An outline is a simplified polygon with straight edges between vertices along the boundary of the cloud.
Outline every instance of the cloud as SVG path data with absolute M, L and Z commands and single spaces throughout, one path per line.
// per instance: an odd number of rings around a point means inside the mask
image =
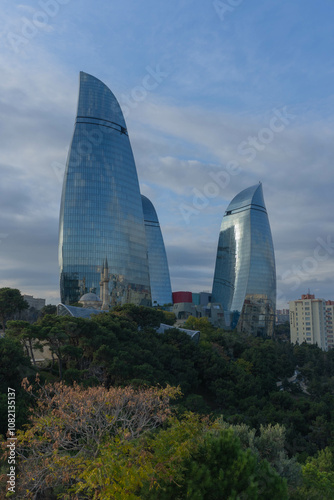
M 3 10 L 0 97 L 0 164 L 2 174 L 0 188 L 0 269 L 3 283 L 16 285 L 27 293 L 44 293 L 55 300 L 58 294 L 57 237 L 62 177 L 76 112 L 78 71 L 84 69 L 105 81 L 119 99 L 142 83 L 148 65 L 155 68 L 159 63 L 168 76 L 143 100 L 131 108 L 127 121 L 142 190 L 154 203 L 162 228 L 171 270 L 173 289 L 210 289 L 220 225 L 225 209 L 233 197 L 244 188 L 262 181 L 276 252 L 277 270 L 285 301 L 314 286 L 323 297 L 333 298 L 333 255 L 308 274 L 303 269 L 314 255 L 318 237 L 326 238 L 333 234 L 333 132 L 332 55 L 327 49 L 331 35 L 330 12 L 307 2 L 302 7 L 285 1 L 256 6 L 244 2 L 221 22 L 212 5 L 189 0 L 159 6 L 151 0 L 137 5 L 128 1 L 113 5 L 83 1 L 80 13 L 75 2 L 70 2 L 16 53 L 8 40 L 8 32 L 20 34 L 22 17 L 30 19 L 39 8 L 38 2 L 26 1 L 20 5 L 4 0 Z M 296 117 L 267 143 L 262 142 L 253 159 L 239 146 L 253 138 L 265 138 L 275 110 L 285 108 Z M 281 278 L 287 272 L 298 274 L 298 267 L 304 272 L 295 281 Z M 182 213 L 182 205 L 193 211 L 187 223 Z M 222 183 L 213 179 L 212 174 L 221 174 Z M 227 168 L 231 163 L 239 165 L 234 171 Z

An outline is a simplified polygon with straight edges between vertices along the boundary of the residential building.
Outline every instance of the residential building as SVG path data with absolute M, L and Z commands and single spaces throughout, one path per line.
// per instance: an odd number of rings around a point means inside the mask
M 334 323 L 334 301 L 330 300 L 326 301 L 326 325 L 327 341 L 327 345 L 328 349 L 330 349 L 334 348 L 334 331 L 333 327 Z
M 316 299 L 314 295 L 310 294 L 301 295 L 301 299 L 289 302 L 290 328 L 290 339 L 292 343 L 300 344 L 304 342 L 311 344 L 317 344 L 322 350 L 328 350 L 326 323 L 326 301 L 323 299 Z
M 231 201 L 224 215 L 220 231 L 212 293 L 212 303 L 221 304 L 224 312 L 225 324 L 224 328 L 232 329 L 257 336 L 272 336 L 275 322 L 276 308 L 276 281 L 275 260 L 273 244 L 269 221 L 263 197 L 262 184 L 260 183 L 242 191 Z

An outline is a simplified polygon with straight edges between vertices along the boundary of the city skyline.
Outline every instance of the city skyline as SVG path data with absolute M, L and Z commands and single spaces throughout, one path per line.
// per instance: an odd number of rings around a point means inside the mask
M 0 226 L 0 283 L 56 304 L 59 300 L 59 290 L 57 253 L 58 221 L 62 181 L 75 113 L 78 73 L 83 70 L 106 82 L 119 101 L 126 120 L 139 176 L 141 193 L 151 200 L 157 212 L 164 237 L 173 290 L 211 290 L 221 217 L 235 193 L 261 181 L 264 187 L 276 255 L 278 295 L 277 307 L 282 309 L 309 289 L 319 298 L 334 299 L 334 250 L 332 185 L 334 180 L 333 163 L 333 55 L 330 49 L 333 40 L 332 21 L 334 5 L 328 0 L 317 6 L 309 0 L 299 5 L 276 0 L 260 5 L 232 1 L 223 12 L 220 1 L 204 4 L 196 0 L 173 1 L 167 4 L 145 0 L 139 4 L 126 0 L 123 4 L 82 1 L 79 10 L 76 0 L 41 2 L 30 0 L 20 4 L 4 0 L 1 9 L 4 20 L 0 34 L 3 48 L 0 58 L 3 77 L 0 83 L 0 164 L 2 175 L 0 190 L 1 221 Z

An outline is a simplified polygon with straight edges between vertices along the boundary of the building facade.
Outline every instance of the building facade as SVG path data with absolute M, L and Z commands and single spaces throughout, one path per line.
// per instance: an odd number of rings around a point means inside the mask
M 276 305 L 276 275 L 274 251 L 269 221 L 263 197 L 262 184 L 260 183 L 242 191 L 231 201 L 224 215 L 220 231 L 212 293 L 212 302 L 221 304 L 224 311 L 225 327 L 257 336 L 271 336 L 275 325 Z
M 223 328 L 225 324 L 224 321 L 224 313 L 221 304 L 216 304 L 211 302 L 211 293 L 205 292 L 194 293 L 187 291 L 178 291 L 172 293 L 173 299 L 173 311 L 177 319 L 177 323 L 187 320 L 191 316 L 198 318 L 207 318 L 213 326 Z
M 289 322 L 289 309 L 282 309 L 276 311 L 276 324 L 278 325 L 283 324 L 287 322 Z
M 29 295 L 23 294 L 24 301 L 25 299 L 29 306 L 29 308 L 33 308 L 39 311 L 45 306 L 46 302 L 46 300 L 41 298 L 35 298 L 31 295 Z
M 124 118 L 116 98 L 106 85 L 91 75 L 81 72 L 77 114 L 73 137 L 69 152 L 65 171 L 60 212 L 59 237 L 60 290 L 62 304 L 76 303 L 83 294 L 91 292 L 100 295 L 100 276 L 106 258 L 109 264 L 109 286 L 116 304 L 122 304 L 130 302 L 140 305 L 151 305 L 151 297 L 146 238 L 142 204 L 136 168 Z
M 289 302 L 290 328 L 290 339 L 292 343 L 300 344 L 304 342 L 311 344 L 317 344 L 321 349 L 326 350 L 328 349 L 327 339 L 326 318 L 326 301 L 323 299 L 316 299 L 314 295 L 310 294 L 301 295 L 301 299 Z
M 329 300 L 327 301 L 326 302 L 326 324 L 327 344 L 327 348 L 329 349 L 333 349 L 334 347 L 334 326 L 333 328 L 334 322 L 334 301 L 330 300 Z
M 154 306 L 159 305 L 172 304 L 172 294 L 169 270 L 166 252 L 162 234 L 157 214 L 155 209 L 151 201 L 143 195 L 141 195 L 143 209 L 145 229 L 147 244 L 150 281 L 152 304 Z

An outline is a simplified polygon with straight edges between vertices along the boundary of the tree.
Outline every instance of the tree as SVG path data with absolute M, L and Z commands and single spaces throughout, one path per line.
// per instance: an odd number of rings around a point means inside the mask
M 293 495 L 291 495 L 291 499 L 296 500 L 302 500 L 306 499 L 311 500 L 333 500 L 334 484 L 334 458 L 332 452 L 329 448 L 320 451 L 316 457 L 310 457 L 302 468 L 303 479 L 303 483 Z
M 8 427 L 8 388 L 14 389 L 16 396 L 16 429 L 20 428 L 27 420 L 29 397 L 27 393 L 21 388 L 21 380 L 25 377 L 35 375 L 29 357 L 25 355 L 21 344 L 15 339 L 11 339 L 6 336 L 0 339 L 0 434 L 6 434 Z
M 185 322 L 183 326 L 184 328 L 194 330 L 199 330 L 201 333 L 201 337 L 205 338 L 212 333 L 218 329 L 214 328 L 207 317 L 197 318 L 193 316 L 189 316 Z
M 162 310 L 164 316 L 163 321 L 163 323 L 173 326 L 176 320 L 176 316 L 173 311 L 168 311 Z
M 151 498 L 166 500 L 173 498 L 200 500 L 208 499 L 212 500 L 244 498 L 255 500 L 259 498 L 269 498 L 273 500 L 284 500 L 288 498 L 286 484 L 266 461 L 261 461 L 258 467 L 256 457 L 249 450 L 243 451 L 239 441 L 232 430 L 222 430 L 216 433 L 207 432 L 197 448 L 180 465 L 184 470 L 183 480 L 179 484 L 171 483 L 164 489 L 164 495 L 160 495 Z
M 169 399 L 180 393 L 178 389 L 169 387 L 165 389 L 155 388 L 136 390 L 130 387 L 107 389 L 101 386 L 85 389 L 75 384 L 72 388 L 61 383 L 42 385 L 37 393 L 33 395 L 38 399 L 32 414 L 30 427 L 24 432 L 17 432 L 17 454 L 19 458 L 20 472 L 17 485 L 20 498 L 31 498 L 52 488 L 64 485 L 68 487 L 75 483 L 79 473 L 87 467 L 87 460 L 98 456 L 100 450 L 107 438 L 112 439 L 120 435 L 126 440 L 133 440 L 146 431 L 162 424 L 171 413 Z M 28 393 L 33 394 L 33 388 L 26 378 L 24 386 Z
M 132 499 L 157 500 L 184 499 L 205 500 L 246 498 L 250 499 L 269 498 L 273 500 L 283 500 L 287 498 L 286 484 L 265 460 L 257 463 L 257 458 L 249 451 L 242 450 L 239 440 L 230 429 L 218 430 L 215 424 L 190 413 L 180 420 L 171 418 L 167 428 L 143 435 L 133 442 L 125 441 L 108 441 L 102 449 L 96 460 L 92 459 L 80 476 L 80 481 L 73 490 L 79 493 L 88 494 L 88 498 L 95 498 L 127 500 Z
M 45 305 L 41 310 L 41 315 L 42 318 L 47 315 L 56 315 L 57 311 L 57 306 L 49 304 L 47 305 Z
M 95 324 L 88 321 L 82 318 L 66 317 L 62 317 L 50 315 L 46 315 L 36 326 L 37 334 L 38 338 L 49 347 L 54 361 L 55 356 L 58 362 L 59 378 L 63 380 L 64 371 L 67 367 L 72 368 L 83 369 L 83 364 L 87 359 L 84 355 L 84 350 L 80 344 L 88 343 L 95 333 L 94 328 Z
M 18 289 L 4 288 L 0 288 L 0 318 L 2 325 L 3 332 L 5 332 L 6 322 L 14 313 L 29 308 L 27 301 L 23 297 Z
M 136 323 L 140 329 L 149 328 L 158 328 L 162 322 L 163 323 L 165 318 L 164 311 L 158 309 L 130 304 L 126 304 L 122 306 L 117 306 L 113 309 L 111 314 L 128 318 Z
M 287 480 L 289 487 L 294 487 L 299 484 L 301 476 L 301 467 L 297 462 L 295 458 L 289 458 L 285 448 L 285 428 L 279 424 L 273 425 L 270 424 L 265 426 L 261 425 L 258 433 L 245 424 L 237 425 L 232 425 L 222 420 L 219 420 L 219 427 L 232 430 L 240 440 L 243 449 L 250 449 L 254 455 L 258 458 L 258 462 L 265 460 L 274 468 L 279 475 Z
M 10 338 L 14 338 L 20 341 L 25 350 L 27 355 L 32 361 L 35 366 L 36 364 L 34 350 L 37 349 L 42 350 L 43 346 L 38 339 L 39 331 L 38 327 L 29 323 L 30 322 L 19 320 L 9 321 L 7 325 L 8 327 L 6 332 L 6 336 Z

